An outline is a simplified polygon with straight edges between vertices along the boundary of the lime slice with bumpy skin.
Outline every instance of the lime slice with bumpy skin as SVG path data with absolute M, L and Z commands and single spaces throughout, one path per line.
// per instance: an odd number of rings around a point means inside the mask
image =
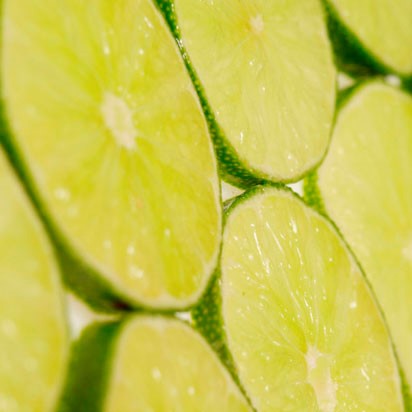
M 404 92 L 379 82 L 372 82 L 359 86 L 339 112 L 330 151 L 323 165 L 318 172 L 318 186 L 326 210 L 335 221 L 363 266 L 382 307 L 394 340 L 400 360 L 409 384 L 412 385 L 412 307 L 410 303 L 412 292 L 412 98 Z
M 51 247 L 40 223 L 2 151 L 0 151 L 0 338 L 0 412 L 52 412 L 64 378 L 68 348 L 68 338 L 65 309 L 63 303 L 63 294 L 58 271 Z
M 343 63 L 344 67 L 350 71 L 363 64 L 367 68 L 381 72 L 395 71 L 403 75 L 412 75 L 412 2 L 408 0 L 398 0 L 394 2 L 390 0 L 381 0 L 377 2 L 373 0 L 323 0 L 329 16 L 329 22 L 330 34 L 337 53 L 338 62 Z
M 213 132 L 224 179 L 242 187 L 256 180 L 295 181 L 320 161 L 326 150 L 329 140 L 335 101 L 335 72 L 321 3 L 317 0 L 297 1 L 237 0 L 215 1 L 189 0 L 157 0 L 173 29 L 185 57 Z
M 113 295 L 119 295 L 130 304 L 165 308 L 186 306 L 194 302 L 203 290 L 216 264 L 220 238 L 221 217 L 216 162 L 205 119 L 177 47 L 162 16 L 149 0 L 89 1 L 33 0 L 3 0 L 1 80 L 6 119 L 10 133 L 8 141 L 20 155 L 19 160 L 28 171 L 28 180 L 48 220 L 61 242 L 78 261 L 81 268 L 90 267 L 91 271 L 79 270 L 78 277 L 96 276 Z M 80 278 L 81 286 L 87 298 L 87 281 Z M 76 267 L 70 267 L 69 275 L 76 277 Z
M 137 411 L 176 412 L 220 411 L 225 412 L 251 412 L 250 407 L 228 373 L 220 363 L 217 357 L 201 336 L 189 326 L 175 319 L 150 316 L 138 316 L 121 323 L 96 324 L 85 331 L 73 352 L 73 361 L 65 394 L 60 405 L 59 412 L 133 412 Z M 92 381 L 94 390 L 89 389 Z
M 309 411 L 336 412 L 365 411 L 404 411 L 397 365 L 389 335 L 383 318 L 359 267 L 333 226 L 328 220 L 307 206 L 292 191 L 267 187 L 258 187 L 240 197 L 230 208 L 224 232 L 221 269 L 222 312 L 227 341 L 242 383 L 254 406 L 260 411 Z

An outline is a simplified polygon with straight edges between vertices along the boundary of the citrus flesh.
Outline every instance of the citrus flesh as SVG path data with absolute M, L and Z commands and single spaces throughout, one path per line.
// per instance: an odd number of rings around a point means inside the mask
M 178 26 L 185 49 L 201 84 L 208 103 L 223 133 L 243 164 L 258 175 L 270 180 L 281 181 L 297 180 L 303 173 L 318 163 L 324 154 L 328 144 L 334 109 L 335 91 L 335 72 L 321 5 L 318 0 L 298 1 L 233 0 L 223 1 L 174 0 Z
M 193 329 L 179 321 L 170 319 L 150 317 L 139 317 L 128 323 L 118 340 L 117 347 L 114 353 L 113 371 L 109 384 L 104 410 L 106 412 L 158 411 L 193 412 L 201 411 L 246 412 L 251 410 L 243 396 L 206 342 Z
M 0 312 L 0 411 L 9 412 L 52 412 L 61 387 L 65 371 L 68 348 L 68 337 L 62 289 L 60 284 L 59 275 L 51 248 L 41 225 L 34 213 L 3 153 L 0 153 Z
M 377 57 L 386 65 L 404 74 L 408 74 L 412 73 L 412 27 L 411 23 L 412 15 L 412 2 L 409 0 L 397 0 L 396 4 L 390 0 L 380 0 L 378 4 L 375 0 L 366 0 L 362 1 L 352 0 L 328 0 L 336 9 L 340 18 L 344 23 L 359 39 L 366 47 L 371 52 Z
M 13 142 L 22 154 L 42 203 L 57 230 L 74 252 L 130 301 L 158 307 L 181 307 L 193 302 L 200 295 L 216 263 L 220 237 L 221 214 L 219 202 L 219 186 L 213 149 L 200 105 L 176 45 L 160 13 L 149 0 L 124 0 L 109 2 L 103 0 L 75 1 L 46 0 L 39 3 L 28 0 L 4 0 L 3 5 L 2 91 Z
M 337 224 L 365 270 L 384 312 L 403 368 L 410 385 L 412 381 L 412 308 L 410 304 L 410 297 L 412 293 L 412 98 L 401 91 L 379 82 L 372 82 L 360 87 L 339 113 L 330 150 L 324 164 L 319 170 L 318 182 L 322 198 L 327 211 Z
M 227 339 L 240 379 L 254 406 L 260 411 L 320 411 L 324 412 L 345 411 L 404 411 L 396 361 L 387 329 L 376 303 L 358 266 L 331 223 L 307 206 L 291 192 L 272 188 L 259 188 L 238 201 L 229 213 L 224 234 L 222 256 L 222 310 Z

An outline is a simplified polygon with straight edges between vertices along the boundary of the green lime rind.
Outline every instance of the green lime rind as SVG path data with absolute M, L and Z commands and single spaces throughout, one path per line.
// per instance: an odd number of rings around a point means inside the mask
M 305 202 L 309 205 L 319 213 L 323 215 L 327 215 L 326 214 L 324 206 L 319 190 L 316 183 L 317 181 L 317 173 L 318 172 L 314 171 L 309 174 L 305 177 L 303 185 L 304 197 Z
M 133 307 L 140 308 L 139 304 L 128 302 L 122 294 L 106 281 L 90 266 L 81 259 L 77 255 L 53 222 L 44 204 L 41 202 L 40 197 L 26 165 L 15 144 L 7 124 L 5 110 L 2 100 L 0 103 L 0 143 L 4 148 L 37 212 L 44 223 L 47 233 L 53 242 L 56 255 L 65 285 L 94 309 L 105 312 L 113 312 L 121 310 L 127 310 Z
M 247 188 L 253 185 L 260 184 L 271 180 L 270 178 L 248 166 L 239 159 L 233 146 L 226 138 L 222 130 L 217 122 L 214 114 L 209 104 L 203 87 L 192 64 L 189 56 L 183 44 L 178 24 L 173 0 L 155 0 L 155 2 L 167 22 L 181 52 L 186 67 L 197 93 L 208 124 L 209 132 L 213 141 L 216 154 L 219 161 L 219 173 L 222 179 L 235 186 L 241 188 Z
M 178 21 L 173 0 L 155 0 L 155 2 L 168 24 L 182 55 L 185 65 L 191 78 L 197 93 L 208 124 L 209 131 L 213 141 L 217 158 L 219 162 L 219 174 L 223 180 L 232 185 L 243 189 L 247 189 L 253 186 L 264 184 L 281 183 L 292 183 L 300 180 L 311 171 L 316 169 L 322 162 L 325 152 L 320 160 L 309 169 L 302 172 L 301 174 L 289 179 L 275 179 L 269 175 L 256 169 L 240 158 L 231 142 L 227 139 L 222 129 L 219 125 L 207 99 L 207 95 L 201 83 L 187 51 L 183 43 Z
M 330 39 L 333 47 L 335 58 L 335 62 L 338 68 L 345 72 L 356 77 L 365 77 L 373 75 L 379 75 L 398 74 L 406 88 L 412 87 L 412 74 L 408 75 L 401 75 L 385 64 L 366 47 L 361 42 L 356 35 L 341 19 L 336 9 L 329 0 L 321 0 L 327 16 L 327 25 Z
M 103 401 L 111 366 L 111 354 L 114 348 L 115 341 L 121 330 L 122 323 L 114 322 L 108 323 L 97 323 L 90 326 L 86 329 L 72 347 L 70 363 L 65 385 L 56 412 L 96 412 L 102 409 Z
M 252 408 L 254 408 L 238 376 L 233 358 L 229 350 L 226 339 L 221 310 L 222 304 L 222 298 L 220 290 L 220 273 L 218 270 L 214 275 L 205 293 L 199 303 L 192 309 L 191 313 L 194 328 L 204 337 L 228 371 L 234 381 Z

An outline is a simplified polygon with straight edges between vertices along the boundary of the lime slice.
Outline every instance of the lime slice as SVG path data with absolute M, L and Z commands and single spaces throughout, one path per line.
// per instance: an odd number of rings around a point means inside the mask
M 68 348 L 68 336 L 62 290 L 59 279 L 59 275 L 52 251 L 42 227 L 2 152 L 0 151 L 0 319 L 0 412 L 52 412 L 61 386 L 65 371 Z
M 231 206 L 224 233 L 222 255 L 222 312 L 228 344 L 238 370 L 240 380 L 255 407 L 260 411 L 404 411 L 397 365 L 388 332 L 377 305 L 356 262 L 330 222 L 307 206 L 290 191 L 268 187 L 257 187 L 240 198 Z
M 205 119 L 177 47 L 162 16 L 149 0 L 89 1 L 33 0 L 3 0 L 2 90 L 11 141 L 20 153 L 20 162 L 29 169 L 28 177 L 55 232 L 72 255 L 84 264 L 68 270 L 70 276 L 95 277 L 106 282 L 108 288 L 130 303 L 160 307 L 183 307 L 194 302 L 203 290 L 216 264 L 220 240 L 221 215 L 216 162 Z M 83 265 L 91 269 L 86 274 Z
M 342 64 L 348 70 L 353 72 L 367 68 L 380 72 L 396 71 L 404 75 L 412 75 L 412 2 L 408 0 L 398 0 L 394 2 L 390 0 L 381 0 L 377 2 L 373 0 L 358 1 L 354 0 L 323 0 L 329 15 L 329 23 L 330 35 L 337 53 L 338 62 Z
M 71 373 L 65 393 L 58 412 L 88 411 L 103 412 L 167 411 L 182 412 L 217 411 L 228 412 L 245 412 L 251 410 L 241 393 L 206 342 L 190 327 L 179 321 L 169 318 L 138 316 L 122 324 L 111 323 L 95 325 L 86 330 L 75 347 Z M 94 382 L 92 391 L 89 382 Z
M 287 2 L 261 0 L 255 1 L 242 0 L 210 1 L 174 0 L 174 8 L 169 0 L 158 0 L 180 44 L 213 131 L 224 179 L 234 184 L 243 186 L 253 180 L 294 181 L 318 163 L 324 154 L 328 144 L 335 102 L 335 72 L 321 4 L 318 0 L 291 0 Z
M 412 291 L 412 98 L 399 90 L 377 82 L 372 82 L 361 85 L 341 109 L 338 116 L 330 151 L 323 165 L 318 172 L 318 183 L 326 210 L 336 222 L 364 268 L 380 302 L 389 325 L 400 360 L 408 381 L 412 385 L 412 308 L 410 302 Z

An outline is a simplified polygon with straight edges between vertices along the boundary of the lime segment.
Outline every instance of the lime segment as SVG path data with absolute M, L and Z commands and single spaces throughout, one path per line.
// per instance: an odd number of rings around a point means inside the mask
M 256 408 L 260 411 L 320 411 L 324 412 L 345 411 L 404 411 L 397 366 L 389 335 L 382 316 L 359 268 L 331 223 L 308 207 L 291 192 L 268 187 L 255 189 L 241 197 L 230 210 L 224 234 L 222 257 L 222 310 L 228 344 L 237 367 L 240 379 Z
M 122 0 L 114 2 L 101 0 L 81 1 L 44 0 L 40 3 L 29 0 L 4 0 L 3 5 L 2 89 L 12 141 L 28 168 L 38 196 L 56 231 L 74 255 L 89 266 L 131 303 L 162 307 L 183 307 L 195 301 L 202 291 L 216 263 L 220 239 L 221 214 L 219 200 L 219 186 L 213 149 L 200 105 L 176 45 L 161 15 L 149 0 Z
M 403 367 L 408 381 L 412 385 L 412 309 L 409 298 L 412 294 L 412 98 L 400 91 L 377 81 L 361 86 L 341 110 L 338 116 L 331 147 L 324 164 L 320 169 L 318 183 L 325 206 L 328 212 L 338 225 L 363 266 L 381 304 L 390 329 Z
M 334 109 L 335 91 L 335 72 L 321 4 L 318 0 L 298 1 L 235 0 L 213 1 L 174 0 L 178 30 L 197 79 L 203 90 L 204 98 L 222 132 L 218 146 L 227 145 L 233 149 L 234 158 L 230 159 L 226 150 L 222 160 L 223 168 L 231 169 L 226 163 L 232 163 L 232 169 L 240 165 L 258 178 L 279 181 L 298 180 L 301 175 L 319 162 L 327 148 Z M 162 4 L 166 0 L 157 0 Z
M 63 305 L 63 295 L 58 272 L 51 248 L 40 224 L 2 152 L 0 152 L 0 318 L 0 411 L 15 412 L 31 411 L 36 412 L 52 412 L 64 377 L 68 347 L 68 341 L 65 311 Z

